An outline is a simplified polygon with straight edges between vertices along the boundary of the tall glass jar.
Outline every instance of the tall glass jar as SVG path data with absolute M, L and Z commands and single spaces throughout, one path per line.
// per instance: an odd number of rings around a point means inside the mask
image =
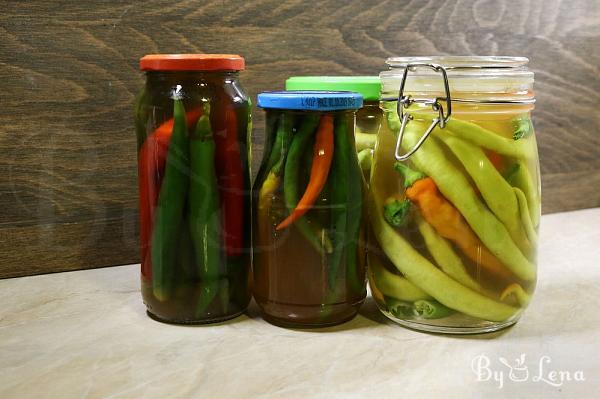
M 244 59 L 237 55 L 209 54 L 146 55 L 140 61 L 141 69 L 146 72 L 146 84 L 137 99 L 135 121 L 138 145 L 138 169 L 140 204 L 141 279 L 142 295 L 150 316 L 161 321 L 177 323 L 210 323 L 232 318 L 245 311 L 251 296 L 249 288 L 250 248 L 250 173 L 248 159 L 249 150 L 250 102 L 239 82 L 239 71 L 244 68 Z
M 359 93 L 363 96 L 363 106 L 356 113 L 355 136 L 356 148 L 358 155 L 359 163 L 368 182 L 371 165 L 373 148 L 375 144 L 376 136 L 379 131 L 382 120 L 382 111 L 379 105 L 379 101 L 381 86 L 381 82 L 379 76 L 294 76 L 286 79 L 286 90 L 314 90 L 337 91 L 347 91 Z
M 366 295 L 366 257 L 362 227 L 363 211 L 363 178 L 358 164 L 353 135 L 354 131 L 355 110 L 363 104 L 360 94 L 344 92 L 289 91 L 258 94 L 258 105 L 266 110 L 267 121 L 265 155 L 253 189 L 253 204 L 254 296 L 266 320 L 278 325 L 294 327 L 313 327 L 339 324 L 354 317 Z
M 536 284 L 536 255 L 540 214 L 540 176 L 536 142 L 530 116 L 534 104 L 533 73 L 527 67 L 528 59 L 517 57 L 408 57 L 387 59 L 390 71 L 381 72 L 383 107 L 386 122 L 377 139 L 371 178 L 369 212 L 374 234 L 370 235 L 369 255 L 370 285 L 376 301 L 383 314 L 402 325 L 419 330 L 447 333 L 475 333 L 493 331 L 515 323 L 529 302 Z

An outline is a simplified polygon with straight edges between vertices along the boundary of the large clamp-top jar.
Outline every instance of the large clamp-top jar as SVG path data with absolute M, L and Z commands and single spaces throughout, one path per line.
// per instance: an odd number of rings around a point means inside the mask
M 529 302 L 536 283 L 536 255 L 540 214 L 540 181 L 537 148 L 530 115 L 534 106 L 533 73 L 527 67 L 528 59 L 516 57 L 443 57 L 391 58 L 386 61 L 391 70 L 380 73 L 385 124 L 377 139 L 370 185 L 369 214 L 374 234 L 369 235 L 369 274 L 372 291 L 380 310 L 388 317 L 401 324 L 415 329 L 448 333 L 475 333 L 493 331 L 515 323 Z
M 141 69 L 146 72 L 146 84 L 136 103 L 136 127 L 138 143 L 138 162 L 140 209 L 141 270 L 142 293 L 149 315 L 162 321 L 178 323 L 204 323 L 220 321 L 237 316 L 245 310 L 250 300 L 249 279 L 250 255 L 250 182 L 248 137 L 250 124 L 250 102 L 239 82 L 239 71 L 244 68 L 244 59 L 237 55 L 211 54 L 159 54 L 144 56 L 140 62 Z

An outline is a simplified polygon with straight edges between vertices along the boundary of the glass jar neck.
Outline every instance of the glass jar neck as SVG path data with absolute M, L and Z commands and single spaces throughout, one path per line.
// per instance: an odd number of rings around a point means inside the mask
M 382 81 L 382 95 L 383 99 L 397 98 L 401 87 L 404 95 L 409 95 L 413 98 L 446 98 L 447 90 L 450 98 L 467 102 L 477 103 L 530 102 L 534 100 L 533 86 L 534 74 L 527 67 L 528 59 L 521 57 L 489 57 L 467 56 L 438 56 L 434 57 L 399 57 L 387 59 L 386 63 L 390 66 L 390 70 L 382 72 L 380 76 Z
M 233 83 L 239 81 L 239 71 L 146 71 L 146 77 L 148 84 L 169 84 L 175 81 L 202 81 L 218 83 Z

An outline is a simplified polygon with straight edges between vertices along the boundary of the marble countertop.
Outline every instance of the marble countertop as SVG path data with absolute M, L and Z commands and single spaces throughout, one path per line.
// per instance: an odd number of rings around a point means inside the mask
M 139 265 L 134 265 L 4 280 L 0 282 L 0 398 L 8 398 L 310 398 L 346 398 L 589 397 L 600 391 L 600 208 L 542 216 L 539 261 L 539 285 L 534 299 L 518 324 L 498 333 L 476 336 L 439 336 L 412 331 L 393 324 L 379 314 L 372 300 L 368 299 L 357 319 L 338 327 L 308 331 L 287 330 L 269 325 L 259 317 L 256 305 L 252 304 L 246 315 L 219 325 L 191 327 L 162 324 L 147 318 L 139 291 Z

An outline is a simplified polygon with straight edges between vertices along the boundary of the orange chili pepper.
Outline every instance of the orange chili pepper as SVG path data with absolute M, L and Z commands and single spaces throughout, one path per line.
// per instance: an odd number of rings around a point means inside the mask
M 424 219 L 443 237 L 455 243 L 469 259 L 495 275 L 507 278 L 513 276 L 496 257 L 489 251 L 475 234 L 462 215 L 439 191 L 433 179 L 429 177 L 424 177 L 416 181 L 404 191 L 408 199 L 415 203 Z
M 309 182 L 305 191 L 302 197 L 295 208 L 286 219 L 281 222 L 276 228 L 276 230 L 284 229 L 296 221 L 311 209 L 326 183 L 333 157 L 334 146 L 333 117 L 330 115 L 323 115 L 320 119 L 319 126 L 316 134 L 313 154 L 313 158 Z

